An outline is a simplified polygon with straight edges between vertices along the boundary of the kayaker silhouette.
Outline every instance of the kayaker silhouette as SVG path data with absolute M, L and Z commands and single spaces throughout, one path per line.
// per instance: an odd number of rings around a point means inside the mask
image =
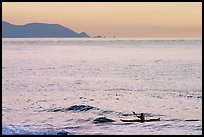
M 141 113 L 139 117 L 133 110 L 133 114 L 137 116 L 139 119 L 140 117 L 141 122 L 144 122 L 145 120 L 144 113 Z
M 132 113 L 138 117 L 139 118 L 141 119 L 119 119 L 123 122 L 149 122 L 156 121 L 160 121 L 160 118 L 152 119 L 145 119 L 144 113 L 141 113 L 139 117 L 138 114 L 136 114 L 133 110 Z

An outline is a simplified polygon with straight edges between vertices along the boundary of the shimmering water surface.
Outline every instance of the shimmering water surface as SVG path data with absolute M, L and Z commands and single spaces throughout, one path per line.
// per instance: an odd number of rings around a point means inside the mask
M 54 39 L 36 39 L 3 39 L 2 44 L 2 111 L 2 134 L 55 134 L 64 133 L 77 135 L 80 134 L 185 134 L 202 134 L 202 40 L 171 40 L 123 39 L 66 39 L 62 38 Z M 132 113 L 133 110 L 137 113 L 145 113 L 147 119 L 160 117 L 161 121 L 142 123 L 125 123 L 120 121 L 120 119 L 132 119 L 136 118 Z

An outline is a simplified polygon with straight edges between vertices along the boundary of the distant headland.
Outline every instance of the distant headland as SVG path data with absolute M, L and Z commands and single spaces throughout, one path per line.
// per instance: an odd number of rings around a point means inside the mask
M 31 23 L 23 25 L 15 25 L 5 21 L 2 21 L 2 38 L 43 38 L 60 37 L 64 38 L 69 37 L 75 38 L 73 37 L 80 38 L 86 38 L 91 37 L 86 33 L 84 32 L 78 33 L 74 31 L 59 24 L 38 23 Z

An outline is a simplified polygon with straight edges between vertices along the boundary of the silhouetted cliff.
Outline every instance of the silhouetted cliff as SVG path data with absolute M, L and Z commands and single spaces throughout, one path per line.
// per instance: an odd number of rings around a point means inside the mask
M 38 38 L 55 37 L 89 37 L 85 32 L 79 33 L 75 32 L 72 30 L 61 25 L 57 24 L 38 23 L 31 23 L 24 25 L 14 25 L 9 23 L 5 21 L 2 21 L 2 37 L 5 38 Z

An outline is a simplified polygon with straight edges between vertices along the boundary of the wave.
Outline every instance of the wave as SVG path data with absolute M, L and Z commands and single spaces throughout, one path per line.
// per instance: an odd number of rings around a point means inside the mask
M 26 129 L 22 127 L 11 125 L 6 125 L 8 126 L 3 126 L 2 129 L 2 135 L 71 135 L 71 133 L 64 130 L 45 130 L 39 131 L 41 130 L 36 130 Z
M 92 106 L 86 105 L 74 105 L 72 106 L 71 106 L 67 108 L 55 108 L 49 109 L 46 111 L 51 112 L 60 112 L 75 111 L 88 111 L 92 109 L 98 109 Z
M 115 122 L 115 120 L 104 117 L 100 117 L 95 119 L 94 119 L 93 123 L 96 124 L 101 123 L 114 122 Z

